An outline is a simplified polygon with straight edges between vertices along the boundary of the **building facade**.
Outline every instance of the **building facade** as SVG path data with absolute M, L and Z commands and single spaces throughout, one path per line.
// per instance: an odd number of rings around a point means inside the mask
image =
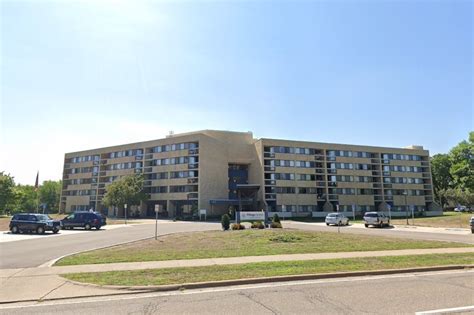
M 434 201 L 428 151 L 419 146 L 412 146 L 405 148 L 391 148 L 270 139 L 254 139 L 252 133 L 205 130 L 196 132 L 173 135 L 157 140 L 70 153 L 65 154 L 61 209 L 67 212 L 92 208 L 110 215 L 123 216 L 123 208 L 111 209 L 104 206 L 102 200 L 108 185 L 122 176 L 140 173 L 145 177 L 145 190 L 149 197 L 148 201 L 129 209 L 129 215 L 154 216 L 155 205 L 160 204 L 160 217 L 175 217 L 188 216 L 198 209 L 206 209 L 208 215 L 217 215 L 238 209 L 237 186 L 248 184 L 259 185 L 256 202 L 244 202 L 240 204 L 241 209 L 256 210 L 266 209 L 284 216 L 323 216 L 328 212 L 337 211 L 354 213 L 391 210 L 393 214 L 405 214 L 407 210 L 429 214 L 440 209 Z

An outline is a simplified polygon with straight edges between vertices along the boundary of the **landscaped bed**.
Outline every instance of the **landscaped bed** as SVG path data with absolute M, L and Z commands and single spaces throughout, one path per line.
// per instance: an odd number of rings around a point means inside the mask
M 434 254 L 411 256 L 372 257 L 366 258 L 336 259 L 301 261 L 273 262 L 197 267 L 139 270 L 137 271 L 120 271 L 96 273 L 80 273 L 63 275 L 68 279 L 76 281 L 101 285 L 115 285 L 132 286 L 177 284 L 239 279 L 279 276 L 339 272 L 364 271 L 390 269 L 453 265 L 471 265 L 474 260 L 474 253 L 463 253 L 459 254 Z
M 273 229 L 271 230 L 215 231 L 181 233 L 163 236 L 157 240 L 151 239 L 83 253 L 66 257 L 58 261 L 57 265 L 70 265 L 152 261 L 183 259 L 211 258 L 287 254 L 362 251 L 371 251 L 409 249 L 466 247 L 471 246 L 467 244 L 431 241 L 425 241 L 352 234 L 340 234 L 329 232 L 302 231 L 287 229 Z

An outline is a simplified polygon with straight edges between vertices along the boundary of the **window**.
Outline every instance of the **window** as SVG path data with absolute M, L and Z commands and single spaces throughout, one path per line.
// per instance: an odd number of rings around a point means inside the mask
M 276 193 L 279 194 L 294 194 L 295 192 L 295 187 L 276 187 Z

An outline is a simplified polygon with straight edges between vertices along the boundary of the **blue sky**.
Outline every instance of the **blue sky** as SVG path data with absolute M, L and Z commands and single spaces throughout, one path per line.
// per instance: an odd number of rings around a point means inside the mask
M 471 1 L 224 1 L 216 2 L 112 1 L 3 1 L 1 5 L 1 148 L 0 169 L 13 174 L 19 183 L 33 184 L 38 168 L 41 180 L 61 178 L 64 153 L 98 147 L 161 138 L 171 130 L 177 133 L 203 129 L 218 129 L 254 132 L 255 137 L 298 139 L 313 141 L 388 146 L 424 145 L 432 154 L 446 151 L 466 137 L 473 128 L 473 5 Z

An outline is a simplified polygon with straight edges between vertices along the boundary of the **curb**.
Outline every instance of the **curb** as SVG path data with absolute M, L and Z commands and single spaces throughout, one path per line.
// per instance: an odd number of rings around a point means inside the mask
M 104 286 L 87 283 L 83 283 L 67 279 L 66 282 L 82 286 L 106 289 L 125 290 L 122 292 L 115 292 L 108 294 L 93 294 L 81 296 L 65 297 L 38 299 L 20 300 L 16 300 L 0 302 L 0 305 L 4 305 L 27 302 L 38 302 L 75 299 L 97 297 L 136 294 L 143 293 L 162 292 L 195 289 L 222 287 L 228 286 L 267 283 L 287 282 L 292 281 L 315 280 L 337 278 L 384 275 L 388 275 L 421 272 L 430 272 L 456 270 L 470 269 L 474 269 L 474 264 L 472 265 L 454 265 L 412 268 L 364 271 L 317 274 L 294 275 L 260 278 L 254 278 L 230 280 L 202 282 L 198 283 L 189 283 L 172 285 L 152 286 Z
M 474 264 L 472 265 L 456 265 L 440 266 L 413 268 L 395 269 L 366 271 L 344 272 L 330 273 L 310 274 L 267 277 L 241 279 L 203 282 L 178 284 L 155 286 L 125 286 L 103 285 L 99 285 L 87 283 L 83 283 L 67 279 L 68 281 L 77 285 L 119 290 L 134 290 L 139 291 L 148 290 L 152 292 L 169 291 L 188 289 L 195 289 L 239 285 L 293 281 L 310 280 L 315 280 L 332 278 L 355 277 L 362 276 L 385 275 L 419 272 L 423 272 L 444 271 L 466 269 L 474 269 Z
M 49 267 L 53 267 L 54 264 L 58 261 L 66 257 L 86 252 L 102 249 L 111 248 L 111 247 L 123 245 L 132 243 L 146 240 L 155 238 L 152 235 L 151 237 L 147 237 L 135 240 L 123 242 L 124 243 L 119 243 L 96 248 L 79 251 L 73 253 L 69 253 L 49 261 L 38 266 L 32 268 Z M 174 232 L 158 235 L 158 238 L 165 236 L 184 233 L 192 233 L 197 231 L 191 231 L 189 232 Z

